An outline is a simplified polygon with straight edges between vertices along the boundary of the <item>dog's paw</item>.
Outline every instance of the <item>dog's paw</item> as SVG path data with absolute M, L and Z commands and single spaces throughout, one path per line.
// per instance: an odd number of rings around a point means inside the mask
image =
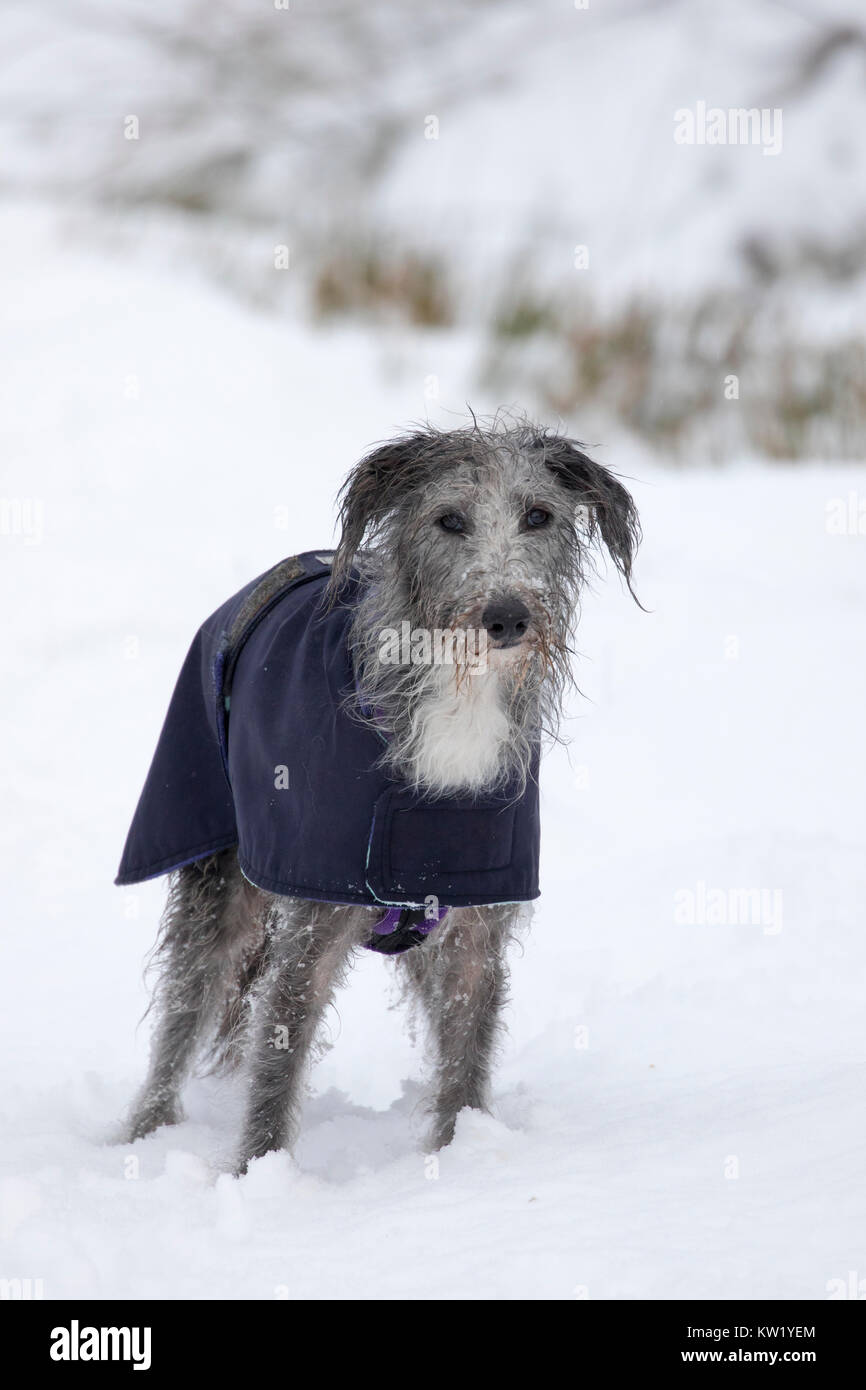
M 184 1117 L 178 1102 L 163 1102 L 157 1105 L 147 1106 L 137 1109 L 123 1127 L 120 1142 L 131 1143 L 143 1138 L 160 1128 L 178 1124 Z

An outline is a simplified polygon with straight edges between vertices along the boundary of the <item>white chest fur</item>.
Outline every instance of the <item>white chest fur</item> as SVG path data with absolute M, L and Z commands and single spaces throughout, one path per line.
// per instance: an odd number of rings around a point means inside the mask
M 408 759 L 416 781 L 435 791 L 461 788 L 472 790 L 485 786 L 496 779 L 509 738 L 509 721 L 503 705 L 499 673 L 494 667 L 482 673 L 467 675 L 458 683 L 454 667 L 436 667 L 429 689 L 419 701 L 412 723 Z

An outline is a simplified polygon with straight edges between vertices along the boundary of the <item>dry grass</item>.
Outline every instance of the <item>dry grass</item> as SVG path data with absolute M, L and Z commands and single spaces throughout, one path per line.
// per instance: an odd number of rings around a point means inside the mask
M 335 250 L 318 264 L 313 282 L 312 301 L 315 315 L 321 318 L 348 315 L 404 321 L 421 327 L 439 327 L 451 324 L 454 316 L 451 297 L 445 277 L 436 263 L 411 252 L 396 254 L 371 248 L 360 254 L 347 250 Z
M 689 304 L 659 304 L 637 299 L 604 316 L 585 299 L 560 308 L 546 302 L 532 309 L 524 292 L 517 301 L 520 311 L 509 318 L 507 310 L 498 310 L 488 342 L 484 372 L 485 385 L 508 393 L 529 391 L 544 407 L 566 418 L 611 419 L 669 457 L 685 459 L 694 449 L 719 460 L 744 452 L 775 458 L 862 458 L 866 452 L 866 338 L 853 337 L 827 345 L 817 343 L 759 296 L 709 294 Z
M 813 341 L 790 308 L 800 281 L 782 276 L 747 293 L 708 293 L 689 301 L 635 299 L 603 313 L 589 296 L 558 299 L 512 279 L 481 325 L 483 346 L 481 384 L 502 398 L 519 398 L 543 411 L 603 430 L 616 423 L 670 459 L 686 461 L 694 455 L 719 461 L 744 453 L 774 458 L 862 458 L 866 452 L 866 338 L 853 336 L 826 344 Z M 312 276 L 312 310 L 317 319 L 348 316 L 381 323 L 401 322 L 424 328 L 444 328 L 458 322 L 459 294 L 442 265 L 413 251 L 400 251 L 369 237 L 363 249 L 333 246 L 319 259 Z

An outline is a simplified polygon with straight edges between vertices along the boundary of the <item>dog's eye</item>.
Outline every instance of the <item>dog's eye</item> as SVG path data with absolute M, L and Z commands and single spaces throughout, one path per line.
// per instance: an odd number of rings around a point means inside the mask
M 439 524 L 441 528 L 447 531 L 455 533 L 459 533 L 463 532 L 465 528 L 464 519 L 460 514 L 454 513 L 449 513 L 439 517 Z
M 546 525 L 550 518 L 550 513 L 540 507 L 533 507 L 526 512 L 525 519 L 527 526 L 531 528 L 537 528 Z

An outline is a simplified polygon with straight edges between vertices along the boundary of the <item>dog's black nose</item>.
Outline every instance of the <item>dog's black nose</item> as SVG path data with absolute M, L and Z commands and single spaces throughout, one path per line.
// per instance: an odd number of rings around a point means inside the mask
M 482 613 L 482 623 L 492 640 L 497 644 L 503 646 L 514 645 L 522 640 L 529 626 L 530 613 L 525 604 L 515 596 L 492 601 Z

